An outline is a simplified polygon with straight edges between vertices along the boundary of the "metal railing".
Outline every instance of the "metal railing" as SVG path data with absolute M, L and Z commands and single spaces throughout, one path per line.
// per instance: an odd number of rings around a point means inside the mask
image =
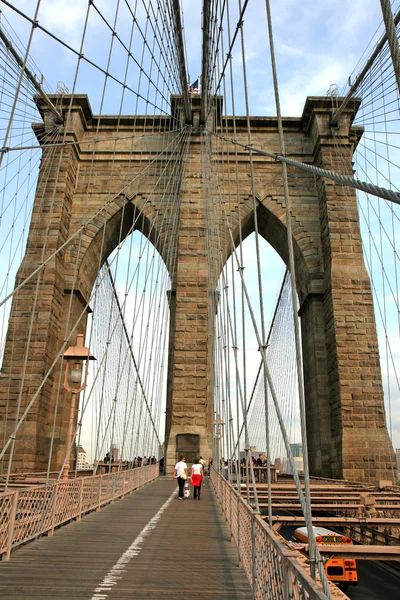
M 212 467 L 210 472 L 212 484 L 238 550 L 239 557 L 253 591 L 254 600 L 285 600 L 289 599 L 298 600 L 329 600 L 321 588 L 311 577 L 298 560 L 298 552 L 289 550 L 278 538 L 262 519 L 259 513 L 253 510 L 237 492 L 235 488 Z
M 84 514 L 94 510 L 98 510 L 106 504 L 125 495 L 158 477 L 159 471 L 159 463 L 133 469 L 101 475 L 78 478 L 46 485 L 34 486 L 14 491 L 8 491 L 0 494 L 0 556 L 4 554 L 3 560 L 9 560 L 11 551 L 18 546 L 46 533 L 52 536 L 55 528 L 73 519 L 80 520 Z

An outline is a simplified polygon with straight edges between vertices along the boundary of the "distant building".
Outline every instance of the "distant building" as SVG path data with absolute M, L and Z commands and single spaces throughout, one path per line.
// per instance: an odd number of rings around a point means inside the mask
M 302 458 L 303 456 L 302 444 L 300 443 L 294 443 L 290 445 L 292 451 L 293 457 L 298 458 Z
M 111 447 L 111 451 L 110 456 L 111 454 L 111 458 L 115 463 L 118 459 L 118 448 L 116 445 L 112 445 Z
M 288 458 L 283 458 L 282 463 L 283 468 L 283 472 L 287 473 L 288 474 L 293 474 L 290 463 Z M 301 457 L 294 457 L 294 462 L 296 469 L 298 472 L 302 472 L 304 467 L 303 462 L 303 458 Z
M 400 479 L 400 448 L 398 449 L 396 449 L 396 465 L 399 476 Z
M 77 458 L 77 470 L 80 471 L 87 470 L 91 470 L 93 466 L 89 464 L 87 460 L 87 456 L 86 452 L 80 444 L 77 448 L 76 456 Z

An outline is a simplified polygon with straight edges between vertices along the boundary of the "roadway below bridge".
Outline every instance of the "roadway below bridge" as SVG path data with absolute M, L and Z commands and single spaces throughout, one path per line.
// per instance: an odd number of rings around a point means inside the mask
M 400 541 L 397 533 L 400 527 L 400 494 L 397 486 L 380 489 L 370 484 L 365 484 L 315 479 L 311 478 L 310 482 L 313 522 L 314 526 L 318 526 L 349 535 L 353 532 L 355 545 L 350 548 L 363 553 L 366 559 L 371 552 L 379 556 L 387 555 L 389 561 L 391 551 L 396 561 L 390 566 L 383 560 L 374 560 L 375 556 L 369 556 L 369 560 L 362 560 L 353 555 L 357 561 L 358 585 L 342 589 L 351 600 L 400 600 L 400 562 L 396 562 L 400 554 Z M 293 479 L 287 476 L 277 478 L 271 485 L 271 501 L 274 530 L 287 540 L 297 541 L 294 536 L 295 529 L 305 525 Z M 263 518 L 267 519 L 268 493 L 265 474 L 259 473 L 258 480 L 262 476 L 263 480 L 257 482 L 258 501 Z M 254 506 L 254 493 L 250 487 L 249 494 L 250 503 Z M 242 497 L 247 498 L 246 487 L 242 485 Z M 360 539 L 359 531 L 363 532 L 362 542 L 367 545 L 358 545 Z M 377 545 L 370 544 L 374 537 Z M 384 528 L 391 534 L 383 534 Z
M 369 561 L 357 560 L 357 564 L 358 582 L 357 586 L 350 586 L 345 588 L 341 588 L 351 600 L 398 600 L 400 597 L 400 571 L 380 561 Z M 296 526 L 284 526 L 278 531 L 281 536 L 290 541 L 295 541 L 294 533 Z
M 359 580 L 358 586 L 349 589 L 345 592 L 351 600 L 395 600 L 400 598 L 400 573 L 389 567 L 386 567 L 384 563 L 367 561 L 357 561 L 357 568 Z

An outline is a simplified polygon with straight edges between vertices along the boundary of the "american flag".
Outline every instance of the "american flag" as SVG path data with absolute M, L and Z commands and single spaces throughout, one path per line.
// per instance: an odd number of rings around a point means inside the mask
M 196 81 L 189 85 L 188 90 L 189 93 L 198 94 L 199 92 L 199 81 L 197 78 Z

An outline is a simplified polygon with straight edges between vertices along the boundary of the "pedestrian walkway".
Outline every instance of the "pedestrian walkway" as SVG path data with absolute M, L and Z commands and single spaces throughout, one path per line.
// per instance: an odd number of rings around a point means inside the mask
M 236 546 L 230 542 L 229 531 L 220 513 L 210 482 L 206 481 L 200 502 L 191 498 L 178 501 L 175 482 L 161 477 L 121 500 L 83 518 L 81 522 L 74 522 L 56 531 L 54 537 L 43 537 L 13 552 L 10 562 L 0 562 L 0 598 L 7 600 L 137 600 L 145 599 L 158 600 L 204 599 L 250 600 L 253 595 L 238 559 Z

